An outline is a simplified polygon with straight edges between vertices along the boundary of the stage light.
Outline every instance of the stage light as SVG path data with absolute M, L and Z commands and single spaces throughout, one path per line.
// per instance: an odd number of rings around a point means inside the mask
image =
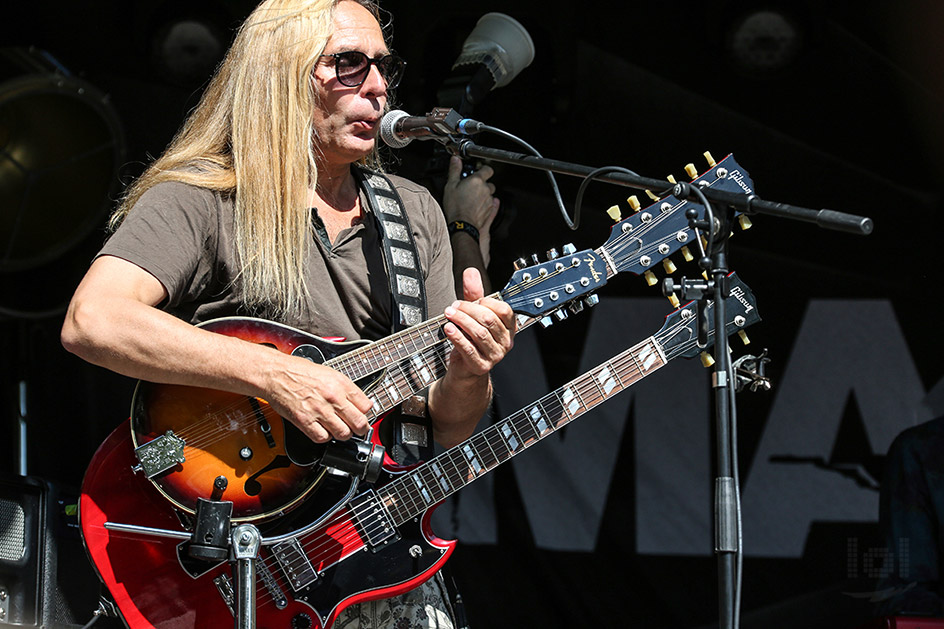
M 734 23 L 729 40 L 729 49 L 734 61 L 741 69 L 753 73 L 763 73 L 780 70 L 788 66 L 799 54 L 802 41 L 801 31 L 796 21 L 785 13 L 777 10 L 758 10 L 746 14 Z

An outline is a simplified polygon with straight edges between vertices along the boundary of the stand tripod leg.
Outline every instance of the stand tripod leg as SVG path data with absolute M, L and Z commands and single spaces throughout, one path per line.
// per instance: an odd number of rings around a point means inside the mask
M 257 528 L 251 524 L 241 524 L 234 529 L 232 535 L 232 546 L 236 563 L 235 569 L 236 595 L 236 604 L 235 629 L 254 629 L 256 618 L 255 583 L 255 563 L 259 552 L 261 536 Z

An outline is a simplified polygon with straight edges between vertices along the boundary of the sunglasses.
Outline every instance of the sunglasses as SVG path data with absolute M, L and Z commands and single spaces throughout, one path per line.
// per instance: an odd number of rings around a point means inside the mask
M 356 87 L 361 85 L 366 79 L 370 71 L 371 65 L 376 65 L 387 85 L 387 89 L 394 89 L 398 86 L 403 74 L 406 64 L 404 60 L 397 56 L 389 54 L 377 59 L 372 59 L 362 52 L 358 51 L 347 51 L 337 53 L 320 55 L 323 57 L 331 57 L 335 59 L 335 68 L 338 81 L 346 87 Z

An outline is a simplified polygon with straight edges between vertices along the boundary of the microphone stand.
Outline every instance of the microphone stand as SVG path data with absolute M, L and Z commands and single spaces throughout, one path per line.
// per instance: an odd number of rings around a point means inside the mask
M 874 225 L 870 218 L 826 209 L 817 210 L 763 200 L 753 194 L 743 194 L 708 188 L 700 190 L 708 200 L 723 206 L 731 206 L 745 214 L 763 214 L 812 223 L 824 228 L 859 235 L 869 235 Z M 504 150 L 478 146 L 468 138 L 443 137 L 438 139 L 453 153 L 462 157 L 473 157 L 579 177 L 587 177 L 596 168 Z M 662 191 L 675 186 L 673 194 L 680 199 L 690 198 L 692 188 L 688 183 L 672 184 L 663 179 L 654 179 L 623 173 L 615 172 L 596 176 L 597 180 L 643 190 Z
M 739 599 L 736 588 L 740 566 L 735 560 L 740 557 L 740 503 L 738 492 L 733 420 L 735 416 L 734 380 L 725 325 L 725 299 L 728 295 L 728 274 L 727 245 L 735 210 L 745 214 L 763 214 L 813 223 L 823 228 L 865 236 L 872 232 L 873 224 L 871 218 L 823 209 L 817 210 L 761 200 L 753 193 L 743 194 L 708 188 L 700 189 L 688 183 L 671 184 L 665 180 L 647 178 L 623 172 L 609 172 L 595 177 L 602 181 L 657 193 L 671 188 L 675 196 L 682 200 L 696 199 L 706 210 L 707 220 L 700 220 L 694 207 L 687 212 L 691 227 L 710 234 L 709 249 L 698 263 L 708 273 L 709 281 L 682 279 L 680 286 L 667 281 L 663 288 L 667 292 L 679 292 L 683 300 L 695 298 L 699 313 L 699 345 L 706 347 L 708 322 L 701 319 L 709 303 L 714 305 L 713 329 L 717 345 L 715 368 L 712 374 L 714 397 L 717 453 L 714 498 L 714 550 L 718 559 L 719 628 L 731 629 L 737 628 Z M 462 157 L 474 157 L 584 178 L 597 169 L 581 165 L 497 149 L 480 147 L 465 136 L 447 136 L 438 139 L 450 151 Z

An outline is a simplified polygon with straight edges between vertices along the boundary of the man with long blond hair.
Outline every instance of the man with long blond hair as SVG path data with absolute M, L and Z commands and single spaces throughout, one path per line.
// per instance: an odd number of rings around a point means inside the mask
M 62 329 L 64 347 L 91 362 L 134 378 L 155 382 L 197 386 L 262 398 L 317 443 L 366 433 L 371 401 L 351 380 L 327 367 L 232 337 L 206 331 L 193 324 L 236 313 L 273 319 L 324 336 L 377 339 L 390 334 L 396 316 L 377 226 L 358 174 L 375 167 L 378 124 L 405 65 L 388 48 L 376 5 L 369 0 L 266 0 L 249 16 L 200 103 L 163 155 L 131 186 L 111 221 L 114 232 L 76 290 Z M 489 371 L 512 347 L 515 317 L 506 303 L 484 297 L 480 274 L 468 270 L 463 278 L 464 300 L 456 300 L 449 238 L 440 208 L 423 187 L 390 175 L 409 217 L 430 315 L 445 313 L 444 333 L 453 346 L 445 376 L 429 388 L 428 407 L 435 439 L 447 447 L 469 437 L 492 395 Z M 425 585 L 399 599 L 350 607 L 336 626 L 371 626 L 379 618 L 398 627 L 451 626 L 436 593 Z

